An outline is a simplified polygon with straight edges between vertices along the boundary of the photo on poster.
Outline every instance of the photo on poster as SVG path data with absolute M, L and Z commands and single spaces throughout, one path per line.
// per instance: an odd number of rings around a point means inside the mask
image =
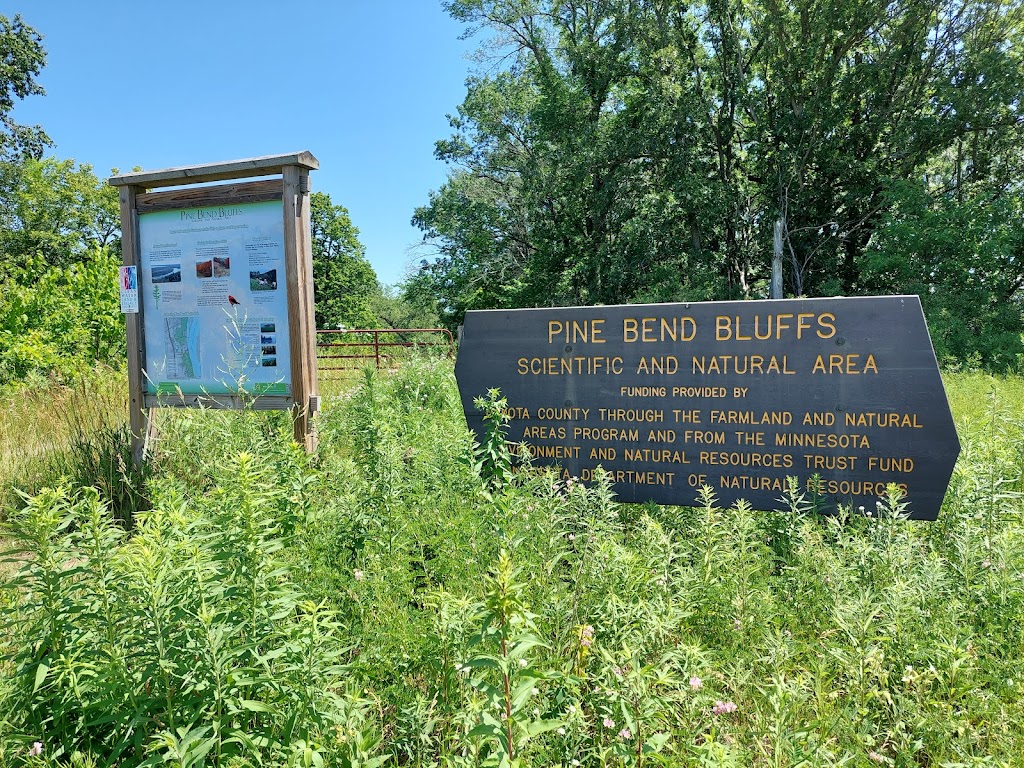
M 255 291 L 277 290 L 277 269 L 262 271 L 250 271 L 250 290 Z
M 265 322 L 261 324 L 260 329 L 262 333 L 276 333 L 276 324 L 272 322 Z
M 167 264 L 167 265 L 152 266 L 152 283 L 180 283 L 182 278 L 180 264 Z
M 213 278 L 213 264 L 212 259 L 200 262 L 196 262 L 196 276 L 200 279 Z
M 276 355 L 277 353 L 276 345 L 262 345 L 262 352 L 264 356 L 271 355 Z
M 271 356 L 269 357 L 264 357 L 262 360 L 262 367 L 277 367 L 276 356 Z
M 226 277 L 230 276 L 230 257 L 215 257 L 213 260 L 213 276 L 217 278 Z
M 261 334 L 261 344 L 276 344 L 276 335 L 272 334 Z

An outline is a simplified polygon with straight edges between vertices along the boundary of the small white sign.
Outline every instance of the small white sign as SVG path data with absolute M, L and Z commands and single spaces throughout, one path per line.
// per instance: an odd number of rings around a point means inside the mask
M 122 313 L 139 313 L 139 295 L 137 273 L 137 267 L 133 266 L 121 266 L 119 270 L 120 298 Z

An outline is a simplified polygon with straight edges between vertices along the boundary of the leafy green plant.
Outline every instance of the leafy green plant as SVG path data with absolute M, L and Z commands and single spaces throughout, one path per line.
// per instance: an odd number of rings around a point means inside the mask
M 75 381 L 98 363 L 120 366 L 125 356 L 125 335 L 117 285 L 118 256 L 108 248 L 94 247 L 81 261 L 64 266 L 48 266 L 38 257 L 31 258 L 23 265 L 11 268 L 12 274 L 3 279 L 3 290 L 0 294 L 0 386 L 22 380 L 31 375 L 54 375 L 65 381 Z
M 77 497 L 66 490 L 43 491 L 12 516 L 9 536 L 17 573 L 6 589 L 14 591 L 3 609 L 4 629 L 18 628 L 12 648 L 15 686 L 6 703 L 20 705 L 12 730 L 28 742 L 45 734 L 55 757 L 75 751 L 143 764 L 223 764 L 234 759 L 287 763 L 300 743 L 317 745 L 321 756 L 366 765 L 377 742 L 365 710 L 346 689 L 345 647 L 334 611 L 302 598 L 282 560 L 282 488 L 269 482 L 268 468 L 254 457 L 241 454 L 216 471 L 219 492 L 193 506 L 160 487 L 155 508 L 141 514 L 131 540 L 110 519 L 95 490 Z M 338 728 L 349 729 L 344 739 L 336 738 Z
M 507 425 L 511 418 L 507 412 L 508 404 L 506 399 L 501 397 L 498 389 L 490 389 L 485 397 L 479 397 L 474 400 L 474 407 L 483 413 L 485 432 L 482 443 L 475 447 L 476 467 L 488 491 L 500 490 L 512 481 L 512 456 L 505 439 Z
M 502 768 L 515 768 L 523 764 L 522 753 L 531 739 L 561 726 L 560 719 L 542 717 L 540 708 L 530 706 L 540 695 L 539 687 L 549 676 L 531 664 L 532 652 L 545 646 L 538 636 L 534 618 L 522 601 L 523 585 L 516 580 L 521 576 L 507 552 L 501 551 L 489 580 L 485 604 L 478 618 L 481 625 L 480 633 L 470 640 L 470 649 L 475 651 L 462 665 L 470 671 L 472 686 L 483 695 L 478 723 L 465 737 L 470 740 L 480 739 L 484 745 L 480 752 L 484 765 L 496 765 Z

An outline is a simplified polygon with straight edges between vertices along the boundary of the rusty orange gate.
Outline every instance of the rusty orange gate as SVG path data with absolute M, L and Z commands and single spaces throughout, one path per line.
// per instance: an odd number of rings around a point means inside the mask
M 377 370 L 393 366 L 399 361 L 398 350 L 413 348 L 444 348 L 450 358 L 454 351 L 454 338 L 449 330 L 441 328 L 402 328 L 398 329 L 331 329 L 317 330 L 317 359 L 319 371 L 349 371 L 362 369 L 371 361 Z

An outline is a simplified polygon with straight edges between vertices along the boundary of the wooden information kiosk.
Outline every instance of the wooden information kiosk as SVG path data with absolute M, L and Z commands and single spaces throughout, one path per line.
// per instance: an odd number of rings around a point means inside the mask
M 310 228 L 309 173 L 320 165 L 310 152 L 304 152 L 126 174 L 110 178 L 107 183 L 119 188 L 123 254 L 122 303 L 126 316 L 133 460 L 143 462 L 152 429 L 152 408 L 163 407 L 286 409 L 293 412 L 295 440 L 312 453 L 317 443 L 313 414 L 319 409 Z

